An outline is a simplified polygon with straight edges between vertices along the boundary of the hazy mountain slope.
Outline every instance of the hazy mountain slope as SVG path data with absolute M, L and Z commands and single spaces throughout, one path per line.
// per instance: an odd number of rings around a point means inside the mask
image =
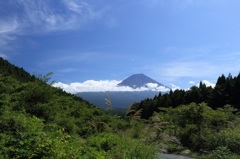
M 159 94 L 159 92 L 149 91 L 143 91 L 125 92 L 114 92 L 110 91 L 112 92 L 107 92 L 112 102 L 113 108 L 127 108 L 134 102 L 139 102 L 144 99 L 149 98 L 153 98 L 154 96 Z M 76 94 L 76 95 L 84 99 L 95 105 L 99 106 L 101 108 L 105 108 L 107 107 L 105 99 L 106 98 L 106 94 L 103 92 L 80 92 Z

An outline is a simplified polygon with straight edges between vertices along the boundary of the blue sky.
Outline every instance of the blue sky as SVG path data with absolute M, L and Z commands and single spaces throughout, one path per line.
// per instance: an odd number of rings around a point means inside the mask
M 202 79 L 215 84 L 217 78 L 222 74 L 238 75 L 240 68 L 240 0 L 234 0 L 11 0 L 5 1 L 1 0 L 0 5 L 0 56 L 32 73 L 45 74 L 49 72 L 54 72 L 52 78 L 58 82 L 69 85 L 74 82 L 83 83 L 90 80 L 97 81 L 120 81 L 133 74 L 142 73 L 168 86 L 180 87 L 186 89 L 196 84 Z

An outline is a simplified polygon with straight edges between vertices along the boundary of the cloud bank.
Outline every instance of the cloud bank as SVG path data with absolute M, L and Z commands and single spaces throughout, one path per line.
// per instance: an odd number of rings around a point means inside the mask
M 63 82 L 58 82 L 54 84 L 54 87 L 58 87 L 61 88 L 67 92 L 74 94 L 80 92 L 96 92 L 115 91 L 158 91 L 165 92 L 170 90 L 170 89 L 163 86 L 158 86 L 157 84 L 153 83 L 149 83 L 142 87 L 138 88 L 133 88 L 126 86 L 118 86 L 118 84 L 122 81 L 112 80 L 102 80 L 98 81 L 92 80 L 88 80 L 81 83 L 77 82 L 68 84 L 61 83 Z
M 154 83 L 148 83 L 144 86 L 139 88 L 133 88 L 126 86 L 119 86 L 117 85 L 123 81 L 113 80 L 102 80 L 98 81 L 94 80 L 87 80 L 83 82 L 76 82 L 68 84 L 67 84 L 60 82 L 55 83 L 53 86 L 56 87 L 60 88 L 69 93 L 75 94 L 79 92 L 97 92 L 116 91 L 150 91 L 165 92 L 170 91 L 170 89 L 166 87 L 162 86 L 158 86 L 158 84 Z M 207 87 L 212 86 L 210 87 L 215 87 L 215 84 L 207 80 L 203 80 L 202 83 L 206 84 Z M 182 89 L 180 87 L 173 84 L 171 84 L 172 90 L 174 91 L 178 89 Z M 195 86 L 199 87 L 199 83 Z M 193 83 L 193 81 L 190 82 Z M 190 89 L 185 89 L 188 90 Z

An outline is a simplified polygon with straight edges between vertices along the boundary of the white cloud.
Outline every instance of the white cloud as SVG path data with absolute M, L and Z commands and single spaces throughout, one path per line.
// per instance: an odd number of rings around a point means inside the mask
M 83 24 L 87 23 L 100 17 L 102 13 L 100 10 L 96 10 L 90 3 L 89 1 L 83 0 L 62 0 L 56 1 L 52 0 L 46 1 L 22 0 L 19 0 L 18 3 L 21 7 L 22 11 L 16 16 L 23 27 L 28 34 L 32 32 L 42 33 L 47 32 L 67 30 L 73 30 L 78 29 L 83 26 Z
M 190 84 L 196 84 L 194 83 L 196 82 L 192 81 L 187 82 Z
M 84 7 L 84 6 L 88 6 L 88 4 L 84 2 L 77 3 L 76 1 L 72 0 L 65 0 L 63 1 L 68 8 L 70 10 L 74 12 L 81 13 Z
M 181 88 L 180 87 L 173 84 L 171 84 L 172 89 L 171 87 L 172 91 L 178 90 L 176 89 L 180 90 Z
M 12 19 L 0 19 L 0 43 L 1 49 L 0 47 L 0 52 L 7 52 L 13 48 L 14 47 L 13 45 L 9 46 L 9 42 L 10 43 L 16 40 L 16 37 L 21 34 L 21 30 L 19 22 L 14 18 Z M 6 59 L 7 55 L 2 53 L 1 54 L 2 58 L 4 55 Z
M 0 17 L 0 52 L 10 52 L 15 49 L 13 43 L 18 40 L 20 35 L 38 34 L 42 34 L 51 32 L 72 30 L 81 29 L 87 24 L 101 17 L 102 13 L 101 8 L 96 10 L 95 6 L 91 5 L 89 1 L 85 0 L 61 0 L 57 1 L 53 0 L 39 0 L 19 0 L 15 3 L 3 3 L 8 7 L 17 8 L 19 12 L 10 12 L 2 17 Z M 2 8 L 3 10 L 5 6 L 3 4 Z
M 210 86 L 214 88 L 216 84 L 215 83 L 211 83 L 211 82 L 207 80 L 203 80 L 202 83 L 204 83 L 208 88 Z M 200 84 L 196 85 L 199 86 L 199 85 Z
M 6 34 L 1 34 L 0 37 L 0 46 L 1 46 L 0 50 L 4 50 L 4 52 L 7 50 L 11 49 L 13 46 L 10 46 L 7 44 L 11 43 L 11 42 L 16 40 L 16 36 L 9 33 L 4 33 Z
M 6 20 L 1 20 L 0 23 L 0 34 L 11 34 L 16 32 L 16 31 L 19 27 L 19 25 L 16 19 L 10 19 Z
M 207 86 L 207 87 L 212 86 L 210 87 L 214 88 L 216 84 L 211 82 L 207 80 L 202 80 L 201 82 Z M 195 84 L 195 82 L 191 81 L 189 81 L 189 84 Z M 200 83 L 196 84 L 195 86 L 199 87 Z M 184 90 L 186 91 L 191 90 L 189 89 L 191 88 L 187 88 L 187 89 Z
M 137 88 L 133 88 L 126 86 L 118 86 L 118 84 L 122 81 L 112 80 L 102 80 L 98 81 L 92 80 L 88 80 L 81 83 L 77 82 L 68 84 L 63 84 L 65 83 L 58 82 L 54 84 L 54 87 L 58 87 L 61 88 L 67 92 L 71 93 L 86 92 L 96 92 L 115 91 L 156 91 L 160 91 L 164 92 L 169 91 L 169 89 L 163 86 L 158 86 L 157 84 L 153 83 L 147 83 L 145 87 Z
M 156 83 L 148 83 L 145 85 L 149 88 L 154 88 L 158 87 L 158 84 Z
M 71 11 L 83 16 L 86 18 L 90 18 L 90 19 L 98 16 L 100 14 L 98 13 L 94 10 L 93 6 L 88 3 L 86 2 L 88 1 L 83 0 L 79 1 L 75 0 L 63 0 L 63 2 L 67 8 Z

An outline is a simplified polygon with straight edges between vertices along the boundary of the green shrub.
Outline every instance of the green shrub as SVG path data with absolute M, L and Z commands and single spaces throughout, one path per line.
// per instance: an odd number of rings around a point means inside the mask
M 43 120 L 36 117 L 28 117 L 20 113 L 9 113 L 5 112 L 5 116 L 1 116 L 2 121 L 0 124 L 2 132 L 0 136 L 1 141 L 0 144 L 1 144 L 0 157 L 2 154 L 3 158 L 19 158 L 23 159 L 28 158 L 30 159 L 35 158 L 66 158 L 74 154 L 80 156 L 81 154 L 81 147 L 82 143 L 79 138 L 72 140 L 70 136 L 64 133 L 64 129 L 63 129 L 58 126 L 54 124 L 49 124 L 47 125 L 43 123 Z M 77 144 L 73 144 L 75 142 L 78 141 Z
M 223 146 L 219 147 L 215 150 L 210 153 L 206 158 L 207 159 L 237 159 L 240 157 L 235 154 L 231 153 L 231 151 L 226 147 L 221 147 Z
M 230 151 L 238 153 L 240 151 L 239 146 L 240 148 L 240 131 L 233 127 L 237 124 L 237 115 L 233 114 L 234 110 L 231 106 L 226 106 L 222 109 L 214 110 L 208 106 L 204 103 L 198 104 L 192 103 L 188 105 L 184 105 L 174 108 L 160 108 L 160 117 L 162 122 L 167 122 L 169 123 L 164 132 L 177 137 L 181 141 L 182 145 L 190 148 L 195 151 L 204 150 L 208 151 L 209 150 L 214 150 L 220 146 L 224 146 L 229 147 Z
M 98 154 L 103 155 L 101 156 L 105 158 L 130 159 L 152 159 L 156 158 L 156 151 L 155 147 L 151 146 L 147 146 L 142 143 L 141 141 L 129 138 L 130 137 L 121 137 L 117 135 L 107 133 L 103 133 L 98 135 L 94 137 L 90 137 L 87 141 L 87 145 L 88 151 L 86 154 L 89 154 L 91 159 L 91 157 L 97 159 L 95 156 L 91 155 L 90 151 L 96 151 L 93 153 L 94 155 Z
M 218 148 L 216 147 L 222 146 L 227 147 L 231 152 L 238 153 L 240 154 L 240 127 L 233 129 L 228 129 L 220 131 L 222 132 L 211 134 L 213 135 L 209 136 L 209 140 L 208 145 L 210 150 L 213 149 Z

